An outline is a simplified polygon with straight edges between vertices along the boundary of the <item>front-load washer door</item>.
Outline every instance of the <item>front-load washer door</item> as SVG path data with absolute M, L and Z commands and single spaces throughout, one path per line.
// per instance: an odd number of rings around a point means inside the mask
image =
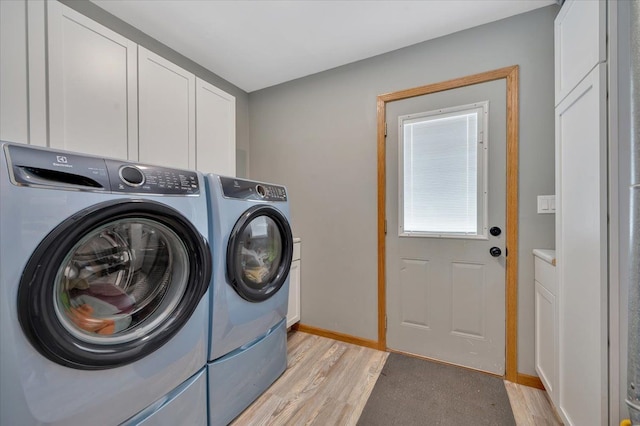
M 280 211 L 269 205 L 258 205 L 247 210 L 236 223 L 230 235 L 227 250 L 227 278 L 240 296 L 251 302 L 261 302 L 275 295 L 285 282 L 288 276 L 292 260 L 293 246 L 293 239 L 289 222 Z
M 42 355 L 59 364 L 80 369 L 108 369 L 133 362 L 153 352 L 174 336 L 190 318 L 208 287 L 211 275 L 211 258 L 208 244 L 192 223 L 174 209 L 160 203 L 134 199 L 124 199 L 95 205 L 79 212 L 61 223 L 39 245 L 28 262 L 22 276 L 18 293 L 18 309 L 21 326 L 29 340 Z

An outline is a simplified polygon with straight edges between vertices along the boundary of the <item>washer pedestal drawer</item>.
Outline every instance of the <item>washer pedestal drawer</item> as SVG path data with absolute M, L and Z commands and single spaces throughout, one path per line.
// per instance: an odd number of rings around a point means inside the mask
M 198 426 L 202 426 L 206 425 L 206 378 L 205 369 L 203 369 L 171 392 L 132 418 L 122 424 L 121 426 L 129 426 L 140 425 L 149 426 L 176 425 L 181 424 Z

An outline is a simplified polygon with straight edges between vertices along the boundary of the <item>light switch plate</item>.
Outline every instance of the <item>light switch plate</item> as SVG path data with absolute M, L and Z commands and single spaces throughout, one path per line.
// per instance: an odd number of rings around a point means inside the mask
M 555 195 L 538 195 L 537 198 L 537 210 L 538 214 L 553 214 L 556 210 Z

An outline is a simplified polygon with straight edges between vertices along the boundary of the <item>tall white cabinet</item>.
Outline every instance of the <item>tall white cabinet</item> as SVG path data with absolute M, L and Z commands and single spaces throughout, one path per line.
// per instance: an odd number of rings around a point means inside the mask
M 558 297 L 558 383 L 554 402 L 566 425 L 607 425 L 608 386 L 607 341 L 607 292 L 608 280 L 607 253 L 607 195 L 606 70 L 606 3 L 601 1 L 580 1 L 568 0 L 563 6 L 555 21 L 556 127 L 556 241 Z
M 235 176 L 235 98 L 184 69 L 57 1 L 29 0 L 0 1 L 0 139 L 166 166 L 193 169 Z

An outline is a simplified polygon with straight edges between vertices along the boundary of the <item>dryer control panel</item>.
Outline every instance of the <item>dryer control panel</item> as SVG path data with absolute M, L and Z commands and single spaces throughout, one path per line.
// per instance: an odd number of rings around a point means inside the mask
M 283 186 L 234 178 L 220 176 L 220 180 L 224 196 L 228 198 L 248 200 L 273 201 L 287 201 L 287 197 L 286 188 Z
M 200 193 L 200 183 L 197 172 L 145 165 L 66 152 L 18 145 L 6 144 L 5 151 L 13 184 L 27 186 L 86 191 L 171 195 L 192 195 Z

